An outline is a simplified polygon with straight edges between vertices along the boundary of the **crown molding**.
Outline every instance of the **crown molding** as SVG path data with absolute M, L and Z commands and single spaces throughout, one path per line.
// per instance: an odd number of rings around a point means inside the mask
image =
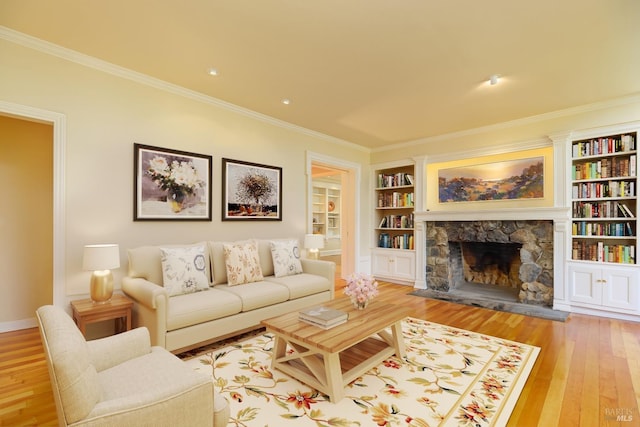
M 403 143 L 384 146 L 372 150 L 372 152 L 382 152 L 386 151 L 412 147 L 417 145 L 437 143 L 453 138 L 476 135 L 482 133 L 506 129 L 579 114 L 594 111 L 640 102 L 640 94 L 635 94 L 604 101 L 597 102 L 527 117 L 499 123 L 445 134 L 408 141 Z
M 52 43 L 11 29 L 0 25 L 0 38 L 16 44 L 54 56 L 113 75 L 177 95 L 221 108 L 247 117 L 302 134 L 363 152 L 370 153 L 370 149 L 342 139 L 334 137 L 315 131 L 241 107 L 201 93 L 119 66 L 108 62 Z

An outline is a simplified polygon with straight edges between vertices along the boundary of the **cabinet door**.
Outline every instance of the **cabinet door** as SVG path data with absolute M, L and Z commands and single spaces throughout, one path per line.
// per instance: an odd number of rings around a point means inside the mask
M 569 266 L 570 286 L 570 293 L 571 301 L 576 302 L 597 305 L 601 305 L 602 297 L 602 284 L 601 269 L 597 268 L 592 268 L 585 266 Z
M 395 277 L 398 277 L 400 279 L 404 279 L 413 280 L 415 275 L 415 258 L 414 253 L 397 253 L 394 261 L 395 273 Z
M 388 277 L 392 276 L 395 270 L 395 264 L 394 262 L 395 256 L 387 251 L 376 251 L 373 255 L 373 271 L 374 275 L 379 275 Z
M 638 310 L 639 306 L 638 299 L 638 276 L 637 271 L 614 269 L 605 269 L 603 272 L 603 306 L 629 310 Z

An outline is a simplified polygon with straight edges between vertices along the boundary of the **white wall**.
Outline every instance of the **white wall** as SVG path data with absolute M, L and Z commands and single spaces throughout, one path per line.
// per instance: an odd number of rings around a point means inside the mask
M 117 284 L 126 271 L 126 248 L 146 244 L 176 243 L 212 239 L 230 239 L 291 236 L 302 238 L 306 231 L 306 211 L 305 152 L 311 151 L 365 165 L 369 163 L 369 155 L 367 151 L 317 135 L 226 108 L 209 99 L 200 99 L 165 90 L 86 66 L 5 40 L 0 40 L 0 100 L 64 114 L 66 118 L 65 191 L 65 292 L 66 296 L 87 295 L 89 274 L 81 270 L 82 249 L 85 244 L 115 242 L 121 245 L 121 268 L 114 273 Z M 213 222 L 133 222 L 133 146 L 134 142 L 213 155 Z M 221 222 L 221 161 L 222 157 L 283 167 L 283 222 Z M 364 173 L 361 193 L 368 204 L 368 178 Z

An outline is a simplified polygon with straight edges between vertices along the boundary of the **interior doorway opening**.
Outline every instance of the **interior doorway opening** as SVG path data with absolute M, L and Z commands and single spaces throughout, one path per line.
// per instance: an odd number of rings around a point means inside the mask
M 336 263 L 337 272 L 341 271 L 342 261 L 342 245 L 343 217 L 344 205 L 342 195 L 342 183 L 344 171 L 326 166 L 313 163 L 312 168 L 312 233 L 324 235 L 324 246 L 320 251 L 320 259 L 330 260 Z
M 324 246 L 320 251 L 320 259 L 332 261 L 336 263 L 337 276 L 344 279 L 356 271 L 359 252 L 357 243 L 359 238 L 359 224 L 358 215 L 359 197 L 360 165 L 309 152 L 307 162 L 308 192 L 308 220 L 307 233 L 322 234 L 324 238 Z

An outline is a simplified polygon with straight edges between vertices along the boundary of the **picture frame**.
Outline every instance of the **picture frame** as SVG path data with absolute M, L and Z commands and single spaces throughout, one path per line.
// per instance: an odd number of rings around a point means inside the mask
M 282 168 L 243 161 L 223 158 L 222 163 L 222 221 L 244 221 L 261 220 L 282 221 Z
M 212 221 L 212 156 L 166 148 L 134 143 L 134 221 L 154 221 L 165 220 Z

